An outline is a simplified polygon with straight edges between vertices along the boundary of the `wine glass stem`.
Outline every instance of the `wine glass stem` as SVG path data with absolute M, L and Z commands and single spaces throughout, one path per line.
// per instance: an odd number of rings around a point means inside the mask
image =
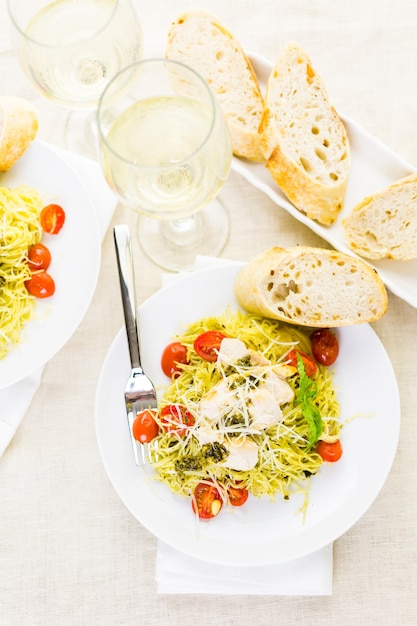
M 166 240 L 180 246 L 189 246 L 198 243 L 203 235 L 202 222 L 198 213 L 193 215 L 173 220 L 164 220 L 161 222 L 160 229 L 161 233 Z

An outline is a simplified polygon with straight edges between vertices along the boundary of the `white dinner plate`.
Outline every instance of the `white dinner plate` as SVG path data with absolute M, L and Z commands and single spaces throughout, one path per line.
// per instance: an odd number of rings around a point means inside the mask
M 12 348 L 0 362 L 0 388 L 5 388 L 23 379 L 51 359 L 64 345 L 79 325 L 89 305 L 95 289 L 99 273 L 101 253 L 101 241 L 96 213 L 89 195 L 79 177 L 55 151 L 43 142 L 35 140 L 19 160 L 8 172 L 0 174 L 0 186 L 12 188 L 21 184 L 32 186 L 50 203 L 60 204 L 66 212 L 66 221 L 61 231 L 56 235 L 43 234 L 42 242 L 51 250 L 52 261 L 48 272 L 53 276 L 56 286 L 55 294 L 49 298 L 36 300 L 32 320 L 25 325 L 21 334 L 21 342 Z
M 344 454 L 339 462 L 322 466 L 318 474 L 312 478 L 306 520 L 297 512 L 302 503 L 302 496 L 292 496 L 289 501 L 250 498 L 244 506 L 231 511 L 227 508 L 209 522 L 196 522 L 189 499 L 173 494 L 167 486 L 151 479 L 143 470 L 135 465 L 124 406 L 124 389 L 130 369 L 129 356 L 124 328 L 120 330 L 109 350 L 101 371 L 96 396 L 96 432 L 102 459 L 111 483 L 124 504 L 142 525 L 164 542 L 187 554 L 206 561 L 232 565 L 257 565 L 282 562 L 308 554 L 332 542 L 354 525 L 376 498 L 390 470 L 396 450 L 400 423 L 400 406 L 396 379 L 389 359 L 378 337 L 368 324 L 339 329 L 340 353 L 334 369 L 334 379 L 341 407 L 341 421 L 355 418 L 342 431 Z M 156 293 L 139 308 L 139 316 L 142 344 L 143 367 L 161 393 L 168 380 L 161 371 L 160 358 L 164 347 L 190 323 L 207 316 L 220 315 L 229 306 L 236 311 L 238 306 L 233 293 L 234 280 L 240 265 L 215 267 L 180 279 Z
M 357 203 L 367 196 L 382 189 L 389 184 L 417 170 L 349 118 L 341 114 L 349 137 L 351 152 L 351 167 L 347 189 L 345 205 L 334 224 L 330 226 L 322 226 L 294 207 L 272 178 L 271 174 L 262 163 L 256 163 L 234 157 L 232 163 L 233 170 L 240 174 L 251 184 L 265 193 L 277 204 L 329 243 L 333 248 L 357 257 L 347 245 L 341 223 L 343 219 Z M 376 269 L 389 290 L 412 306 L 417 308 L 417 259 L 405 262 L 386 259 L 372 262 L 362 259 Z M 273 66 L 269 61 L 253 53 L 250 58 L 262 89 L 264 91 L 267 79 Z M 277 245 L 280 245 L 278 231 L 277 229 Z

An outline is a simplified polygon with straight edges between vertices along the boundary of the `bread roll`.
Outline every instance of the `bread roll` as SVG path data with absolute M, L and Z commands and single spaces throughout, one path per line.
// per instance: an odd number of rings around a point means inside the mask
M 37 134 L 38 126 L 38 119 L 37 114 L 31 103 L 22 98 L 10 96 L 0 96 L 0 171 L 6 171 L 13 166 L 16 161 L 21 157 Z
M 297 43 L 290 43 L 285 47 L 269 77 L 265 97 L 265 110 L 260 128 L 264 153 L 268 168 L 276 182 L 296 208 L 305 213 L 308 217 L 325 225 L 330 225 L 335 221 L 344 204 L 350 166 L 350 151 L 347 133 L 343 123 L 330 103 L 324 83 L 314 69 L 308 56 Z
M 388 304 L 387 292 L 383 283 L 376 271 L 363 261 L 332 250 L 302 246 L 286 249 L 275 247 L 268 250 L 254 259 L 239 272 L 234 285 L 236 297 L 239 303 L 245 310 L 274 319 L 303 326 L 320 327 L 335 327 L 375 321 L 386 312 Z
M 208 83 L 219 103 L 228 124 L 231 136 L 234 155 L 257 161 L 264 161 L 258 129 L 263 111 L 263 99 L 256 76 L 250 62 L 238 41 L 216 17 L 204 11 L 190 11 L 180 16 L 172 25 L 169 31 L 166 53 L 167 58 L 182 62 L 196 70 Z
M 347 242 L 351 249 L 362 257 L 373 260 L 384 259 L 409 260 L 417 258 L 417 174 L 413 174 L 397 181 L 379 192 L 367 197 L 354 207 L 349 215 L 342 222 Z

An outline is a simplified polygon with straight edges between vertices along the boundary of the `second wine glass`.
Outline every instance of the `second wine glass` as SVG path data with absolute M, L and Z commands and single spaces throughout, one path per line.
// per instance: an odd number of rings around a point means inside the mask
M 97 141 L 91 123 L 95 121 L 94 115 L 88 116 L 86 110 L 95 110 L 100 96 L 106 85 L 121 68 L 141 59 L 143 52 L 143 39 L 141 26 L 130 0 L 7 0 L 7 6 L 12 26 L 12 41 L 21 66 L 29 80 L 41 94 L 73 112 L 66 118 L 67 132 L 67 147 L 86 153 L 88 140 L 95 156 Z M 84 144 L 85 150 L 77 149 Z
M 162 268 L 173 270 L 192 269 L 196 255 L 217 256 L 228 238 L 229 226 L 228 214 L 216 196 L 229 174 L 232 156 L 231 140 L 225 119 L 208 85 L 198 73 L 181 63 L 164 59 L 148 59 L 124 69 L 109 83 L 101 97 L 97 113 L 102 168 L 107 181 L 121 201 L 139 213 L 138 226 L 139 241 L 147 256 Z

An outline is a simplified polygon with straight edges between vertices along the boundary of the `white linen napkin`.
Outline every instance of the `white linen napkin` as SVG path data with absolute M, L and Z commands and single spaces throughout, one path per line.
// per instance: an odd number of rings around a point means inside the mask
M 333 543 L 307 556 L 280 564 L 242 567 L 226 566 L 205 562 L 180 552 L 159 540 L 157 549 L 156 570 L 157 592 L 163 594 L 179 594 L 270 595 L 331 595 L 333 575 Z M 195 271 L 236 262 L 218 258 L 200 256 L 196 258 Z M 186 272 L 177 274 L 165 274 L 161 284 L 165 285 L 184 276 Z
M 186 555 L 159 541 L 157 551 L 156 570 L 157 592 L 163 594 L 203 594 L 244 595 L 303 595 L 307 596 L 324 595 L 332 595 L 333 562 L 333 548 L 331 544 L 307 556 L 279 564 L 243 567 L 218 565 L 202 561 Z
M 98 164 L 94 161 L 49 144 L 49 148 L 56 151 L 81 178 L 91 198 L 97 213 L 101 237 L 103 239 L 108 227 L 117 203 L 115 198 L 105 181 Z M 18 382 L 7 388 L 0 390 L 0 458 L 7 448 L 27 410 L 41 382 L 43 367 L 23 380 Z
M 20 381 L 0 391 L 0 404 L 1 408 L 0 423 L 0 458 L 12 439 L 23 417 L 27 410 L 34 395 L 40 384 L 42 375 L 43 368 L 33 373 L 22 381 Z

